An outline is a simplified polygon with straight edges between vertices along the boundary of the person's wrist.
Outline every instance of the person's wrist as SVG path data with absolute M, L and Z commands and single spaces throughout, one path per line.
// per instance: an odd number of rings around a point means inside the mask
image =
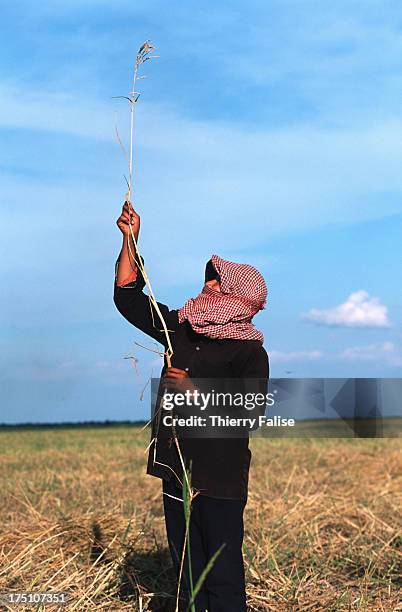
M 131 245 L 133 242 L 133 238 L 131 232 L 129 232 L 124 234 L 124 238 L 125 242 L 128 242 L 129 238 Z M 138 236 L 139 232 L 137 232 L 133 231 L 133 233 L 135 241 L 136 243 L 138 240 Z

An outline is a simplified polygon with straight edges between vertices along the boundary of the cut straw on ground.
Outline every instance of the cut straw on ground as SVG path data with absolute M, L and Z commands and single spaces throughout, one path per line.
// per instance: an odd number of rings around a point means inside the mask
M 70 601 L 62 610 L 136 611 L 175 612 L 176 582 L 166 541 L 160 481 L 145 474 L 146 460 L 143 450 L 147 443 L 147 432 L 137 433 L 138 428 L 119 427 L 1 433 L 0 500 L 0 590 L 65 591 Z M 245 513 L 244 555 L 249 609 L 256 611 L 345 611 L 396 612 L 402 609 L 400 598 L 402 567 L 402 453 L 400 439 L 356 440 L 331 439 L 279 440 L 253 439 L 249 498 Z

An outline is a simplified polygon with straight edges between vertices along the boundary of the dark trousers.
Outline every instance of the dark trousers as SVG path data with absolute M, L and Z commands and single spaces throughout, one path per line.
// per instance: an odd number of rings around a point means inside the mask
M 193 500 L 189 530 L 192 580 L 194 588 L 202 572 L 215 552 L 225 543 L 224 547 L 216 559 L 203 584 L 195 600 L 195 608 L 197 612 L 246 612 L 245 578 L 242 551 L 243 533 L 243 514 L 245 502 L 241 500 L 218 499 L 198 494 Z M 174 565 L 179 576 L 185 533 L 185 520 L 182 501 L 171 498 L 167 494 L 181 498 L 181 491 L 169 482 L 163 481 L 163 494 L 165 521 L 169 546 Z M 189 598 L 189 565 L 186 553 L 184 560 L 182 576 L 182 595 L 187 603 L 182 608 L 186 610 Z

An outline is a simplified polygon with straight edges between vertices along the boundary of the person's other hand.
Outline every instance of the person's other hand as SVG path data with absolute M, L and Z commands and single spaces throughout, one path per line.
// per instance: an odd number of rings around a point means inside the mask
M 189 377 L 188 372 L 181 369 L 173 367 L 168 367 L 161 381 L 163 386 L 176 391 L 184 393 L 187 389 L 192 392 L 197 389 Z
M 168 367 L 165 372 L 164 376 L 162 377 L 165 379 L 178 379 L 187 378 L 189 377 L 188 372 L 179 368 L 172 367 Z

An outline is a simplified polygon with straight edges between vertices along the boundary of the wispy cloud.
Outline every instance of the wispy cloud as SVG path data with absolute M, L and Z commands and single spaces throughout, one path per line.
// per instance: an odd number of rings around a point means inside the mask
M 132 376 L 129 366 L 123 360 L 113 361 L 100 360 L 90 363 L 83 360 L 68 360 L 52 361 L 39 357 L 30 363 L 23 363 L 8 369 L 3 375 L 7 379 L 25 381 L 74 381 L 84 378 L 93 377 L 97 379 L 101 378 L 103 382 L 110 382 L 118 384 L 120 382 L 127 382 Z
M 310 362 L 318 360 L 325 360 L 326 363 L 333 363 L 347 362 L 351 364 L 357 364 L 360 362 L 372 362 L 382 366 L 385 364 L 389 366 L 402 367 L 402 350 L 400 346 L 394 342 L 390 341 L 382 342 L 351 346 L 339 351 L 309 350 L 282 351 L 274 350 L 269 350 L 269 354 L 272 364 L 281 363 Z
M 302 319 L 315 324 L 333 327 L 363 327 L 368 328 L 373 327 L 389 327 L 388 314 L 388 310 L 386 306 L 382 304 L 379 298 L 375 297 L 370 297 L 367 291 L 360 290 L 351 294 L 345 302 L 329 309 L 319 309 L 313 308 L 309 312 L 302 315 Z
M 402 351 L 393 342 L 388 341 L 381 343 L 375 343 L 367 345 L 350 347 L 344 350 L 340 355 L 340 357 L 349 361 L 374 361 L 380 364 L 385 363 L 384 362 L 393 366 L 402 366 Z
M 99 359 L 92 362 L 83 356 L 72 359 L 59 359 L 56 354 L 54 359 L 50 359 L 50 354 L 45 357 L 32 354 L 30 361 L 27 354 L 20 357 L 20 363 L 6 364 L 3 370 L 3 379 L 7 381 L 32 382 L 67 382 L 72 383 L 83 380 L 96 380 L 115 385 L 130 383 L 140 385 L 144 384 L 151 375 L 158 377 L 163 364 L 163 359 L 159 358 L 149 359 L 147 352 L 136 348 L 138 357 L 135 361 L 126 355 L 115 359 Z
M 197 220 L 197 232 L 183 231 L 183 243 L 185 250 L 197 248 L 193 240 L 204 243 L 210 235 L 210 219 L 214 219 L 221 240 L 244 245 L 263 241 L 270 235 L 316 227 L 329 223 L 347 224 L 383 217 L 402 210 L 399 198 L 393 197 L 402 191 L 402 153 L 398 136 L 402 129 L 402 121 L 385 121 L 346 130 L 335 130 L 307 123 L 280 129 L 254 129 L 231 123 L 190 119 L 162 106 L 148 102 L 141 108 L 137 130 L 138 156 L 141 166 L 136 168 L 143 203 L 151 202 L 156 224 L 161 219 L 162 239 L 176 230 L 177 216 L 191 204 L 192 218 Z M 110 157 L 116 168 L 120 153 L 114 141 L 114 103 L 103 103 L 77 98 L 71 94 L 25 91 L 0 85 L 0 124 L 6 128 L 39 130 L 110 142 L 111 148 Z M 74 160 L 80 155 L 78 143 L 73 142 Z M 100 181 L 95 187 L 99 195 L 105 188 Z M 123 136 L 127 134 L 124 126 L 125 116 L 121 110 Z M 110 169 L 105 165 L 105 176 L 110 183 Z M 168 215 L 164 212 L 172 206 L 176 215 Z M 244 210 L 250 206 L 253 213 L 244 217 Z M 29 166 L 29 158 L 25 155 L 20 162 Z M 121 176 L 126 169 L 122 158 Z M 182 222 L 191 224 L 187 215 Z M 378 198 L 382 198 L 382 206 L 378 207 Z M 121 179 L 122 194 L 126 187 Z
M 110 103 L 109 106 L 93 98 L 88 100 L 66 90 L 62 91 L 55 91 L 51 89 L 47 91 L 31 89 L 26 91 L 15 83 L 8 82 L 0 82 L 0 112 L 0 126 L 7 128 L 29 129 L 41 131 L 63 133 L 89 138 L 114 141 L 114 108 L 118 106 Z
M 302 350 L 298 351 L 290 351 L 286 352 L 282 351 L 272 350 L 269 353 L 270 357 L 274 363 L 277 362 L 289 362 L 309 360 L 317 360 L 321 359 L 325 354 L 321 351 L 317 350 L 305 351 Z

